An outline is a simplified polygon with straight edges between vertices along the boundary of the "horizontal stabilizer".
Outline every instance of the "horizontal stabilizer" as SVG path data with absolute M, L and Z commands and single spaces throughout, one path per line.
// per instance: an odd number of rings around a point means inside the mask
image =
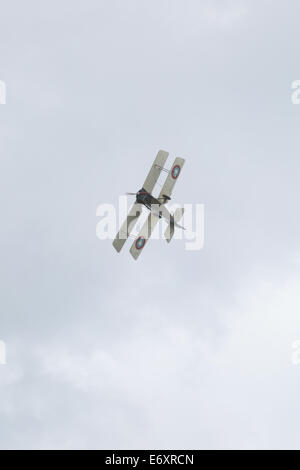
M 171 217 L 170 222 L 165 231 L 165 235 L 164 233 L 165 238 L 168 243 L 170 242 L 174 234 L 175 228 L 175 226 L 179 228 L 185 229 L 185 228 L 177 223 L 182 217 L 184 213 L 184 208 L 177 208 L 175 211 L 173 216 Z

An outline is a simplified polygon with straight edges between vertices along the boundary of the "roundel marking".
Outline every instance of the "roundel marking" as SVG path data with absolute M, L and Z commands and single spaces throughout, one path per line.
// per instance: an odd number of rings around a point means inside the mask
M 180 173 L 181 169 L 182 168 L 178 165 L 175 165 L 172 170 L 171 175 L 173 179 L 177 179 Z
M 144 237 L 140 236 L 136 241 L 135 243 L 136 249 L 140 250 L 141 249 L 144 247 L 146 241 Z

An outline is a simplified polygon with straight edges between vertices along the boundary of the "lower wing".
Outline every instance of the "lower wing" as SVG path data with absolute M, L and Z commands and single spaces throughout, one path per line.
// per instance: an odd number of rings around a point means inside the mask
M 137 259 L 143 250 L 153 231 L 155 227 L 159 220 L 158 216 L 151 213 L 150 213 L 141 230 L 135 241 L 133 243 L 130 249 L 130 252 L 134 259 Z
M 134 226 L 142 212 L 142 205 L 140 204 L 136 204 L 135 202 L 131 208 L 124 222 L 116 236 L 113 242 L 113 245 L 115 249 L 119 252 L 120 252 L 128 237 L 129 237 L 132 230 Z

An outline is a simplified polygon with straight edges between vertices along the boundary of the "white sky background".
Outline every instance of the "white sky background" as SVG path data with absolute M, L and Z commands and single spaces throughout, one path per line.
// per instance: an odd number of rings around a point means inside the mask
M 1 316 L 0 337 L 7 344 L 7 365 L 0 367 L 0 448 L 300 448 L 299 409 L 300 366 L 291 364 L 292 342 L 300 338 L 299 140 L 300 106 L 291 105 L 291 83 L 300 77 L 299 54 L 299 1 L 162 1 L 20 1 L 0 2 L 0 79 L 7 83 L 6 105 L 0 105 Z M 170 151 L 170 163 L 176 155 L 187 159 L 174 193 L 174 202 L 205 203 L 205 248 L 199 252 L 186 252 L 183 241 L 149 243 L 137 263 L 130 258 L 128 242 L 119 256 L 109 242 L 96 239 L 96 208 L 101 202 L 117 203 L 119 194 L 139 189 L 159 148 Z

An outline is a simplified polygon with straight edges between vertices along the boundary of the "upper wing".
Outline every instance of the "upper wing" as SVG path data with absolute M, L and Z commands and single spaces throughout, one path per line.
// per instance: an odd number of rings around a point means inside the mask
M 150 237 L 155 227 L 159 220 L 159 217 L 155 215 L 150 212 L 147 219 L 144 224 L 138 236 L 134 242 L 133 243 L 130 249 L 130 252 L 134 259 L 137 259 L 146 244 L 147 241 Z
M 185 161 L 183 158 L 181 158 L 177 157 L 175 160 L 170 171 L 164 184 L 159 195 L 159 198 L 162 198 L 164 194 L 165 195 L 169 197 L 171 196 L 173 188 L 180 174 Z
M 115 249 L 119 252 L 120 252 L 127 239 L 131 232 L 139 216 L 141 215 L 142 211 L 142 206 L 143 205 L 134 203 L 129 212 L 124 222 L 116 236 L 113 242 L 113 245 Z
M 165 151 L 161 150 L 158 153 L 143 185 L 143 187 L 147 192 L 151 193 L 159 177 L 163 167 L 168 157 L 169 153 Z

